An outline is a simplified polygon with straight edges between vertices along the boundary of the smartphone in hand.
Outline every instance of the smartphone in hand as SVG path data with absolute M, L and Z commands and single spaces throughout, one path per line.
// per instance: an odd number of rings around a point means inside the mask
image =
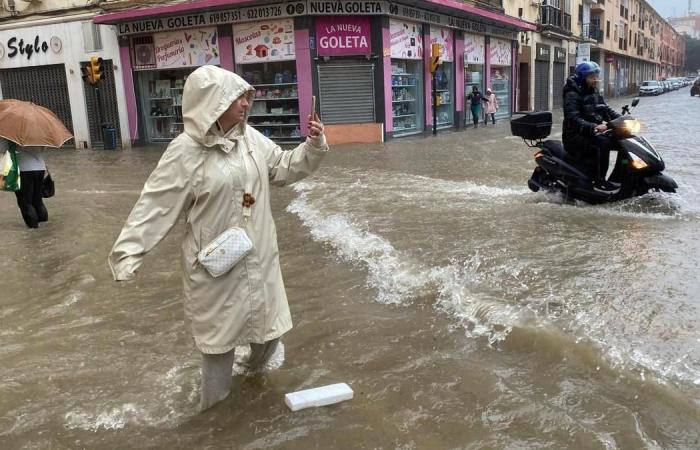
M 312 101 L 311 116 L 311 120 L 314 121 L 316 120 L 316 95 L 312 96 Z

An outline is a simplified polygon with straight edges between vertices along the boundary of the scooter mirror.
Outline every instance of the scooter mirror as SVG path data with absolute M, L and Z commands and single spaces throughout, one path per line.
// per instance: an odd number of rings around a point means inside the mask
M 636 107 L 639 103 L 639 98 L 634 98 L 632 102 L 632 107 Z

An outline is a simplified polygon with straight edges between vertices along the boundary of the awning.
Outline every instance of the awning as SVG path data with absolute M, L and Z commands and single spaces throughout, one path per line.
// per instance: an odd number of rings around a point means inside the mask
M 400 16 L 400 14 L 390 14 L 389 11 L 403 10 L 407 7 L 448 16 L 478 21 L 489 25 L 501 27 L 513 31 L 537 31 L 537 25 L 502 13 L 481 8 L 453 0 L 409 0 L 397 2 L 385 0 L 374 1 L 368 0 L 342 3 L 375 5 L 374 11 L 381 10 L 381 15 L 394 15 Z M 184 3 L 135 8 L 116 12 L 102 14 L 94 17 L 93 22 L 97 24 L 116 24 L 153 18 L 206 12 L 214 10 L 247 7 L 258 7 L 263 8 L 274 4 L 303 5 L 306 15 L 316 15 L 310 9 L 311 3 L 340 3 L 335 1 L 320 2 L 312 0 L 304 1 L 278 2 L 265 2 L 246 0 L 198 0 Z M 416 21 L 425 21 L 416 17 Z

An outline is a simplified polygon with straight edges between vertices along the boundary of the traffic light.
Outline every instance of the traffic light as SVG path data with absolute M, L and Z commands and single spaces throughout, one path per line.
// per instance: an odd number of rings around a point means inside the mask
M 98 57 L 91 57 L 90 63 L 90 67 L 92 74 L 92 84 L 95 84 L 100 81 L 102 75 L 103 63 L 103 59 Z
M 433 43 L 431 48 L 430 69 L 431 74 L 437 71 L 438 66 L 442 63 L 441 58 L 442 44 Z
M 88 64 L 87 66 L 85 66 L 81 67 L 81 76 L 84 82 L 86 83 L 93 84 L 93 78 L 91 68 Z

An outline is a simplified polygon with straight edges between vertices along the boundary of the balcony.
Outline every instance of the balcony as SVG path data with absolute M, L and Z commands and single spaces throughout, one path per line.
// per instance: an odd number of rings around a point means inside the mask
M 566 35 L 571 35 L 571 15 L 563 12 L 559 9 L 549 6 L 542 6 L 540 10 L 540 16 L 539 21 L 542 31 L 549 31 Z
M 604 12 L 605 10 L 605 0 L 596 0 L 590 7 L 590 9 L 592 13 L 596 12 Z
M 594 41 L 600 43 L 604 43 L 604 35 L 603 31 L 597 25 L 591 24 L 583 24 L 582 27 L 581 38 L 584 40 L 589 40 Z

